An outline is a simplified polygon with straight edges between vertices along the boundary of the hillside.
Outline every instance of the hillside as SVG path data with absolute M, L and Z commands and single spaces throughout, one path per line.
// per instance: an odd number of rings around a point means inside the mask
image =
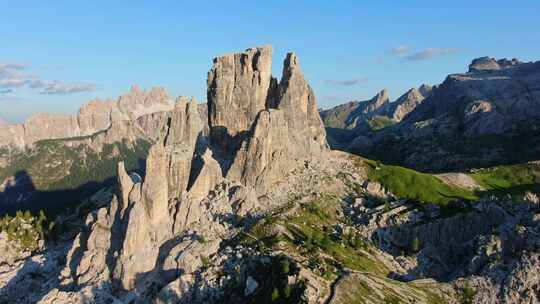
M 75 207 L 86 198 L 105 186 L 114 184 L 116 175 L 116 164 L 120 161 L 124 161 L 128 170 L 142 173 L 150 142 L 141 137 L 133 140 L 126 139 L 100 145 L 99 150 L 94 150 L 89 145 L 78 143 L 78 139 L 60 139 L 40 141 L 34 144 L 32 148 L 27 150 L 9 153 L 9 162 L 7 166 L 0 168 L 0 210 L 2 214 L 13 213 L 17 210 L 44 210 L 48 213 L 54 213 Z M 99 135 L 87 139 L 95 141 Z
M 540 94 L 540 62 L 523 63 L 516 60 L 496 59 L 484 57 L 473 60 L 467 73 L 449 75 L 443 83 L 433 89 L 431 95 L 426 98 L 398 123 L 377 131 L 364 131 L 355 133 L 356 138 L 346 137 L 339 148 L 345 149 L 375 159 L 425 171 L 437 172 L 478 168 L 503 164 L 522 163 L 540 158 L 538 126 Z

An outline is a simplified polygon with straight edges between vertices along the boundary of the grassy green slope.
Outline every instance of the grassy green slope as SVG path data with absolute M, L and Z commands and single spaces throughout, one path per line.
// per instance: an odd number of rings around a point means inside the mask
M 445 204 L 452 200 L 461 199 L 474 200 L 479 198 L 473 191 L 449 186 L 431 174 L 422 173 L 414 170 L 398 166 L 386 165 L 370 160 L 362 159 L 362 162 L 366 164 L 368 169 L 368 179 L 381 183 L 384 187 L 397 196 L 401 198 L 408 198 L 417 200 L 423 202 L 428 202 Z
M 396 123 L 395 121 L 390 118 L 386 116 L 374 116 L 373 118 L 368 121 L 368 123 L 370 127 L 373 131 L 377 131 L 383 129 Z
M 398 197 L 419 200 L 417 201 L 445 204 L 456 199 L 476 200 L 483 196 L 493 194 L 499 195 L 506 194 L 518 195 L 527 191 L 540 192 L 540 164 L 531 162 L 523 164 L 499 166 L 490 168 L 478 169 L 468 173 L 483 189 L 475 191 L 448 185 L 433 175 L 398 166 L 386 165 L 379 162 L 358 157 L 357 164 L 368 168 L 368 178 L 373 181 L 379 182 L 387 189 Z
M 540 163 L 526 163 L 523 164 L 500 166 L 475 170 L 470 173 L 470 176 L 474 179 L 484 188 L 491 193 L 497 193 L 520 194 L 526 191 L 531 191 L 540 192 Z

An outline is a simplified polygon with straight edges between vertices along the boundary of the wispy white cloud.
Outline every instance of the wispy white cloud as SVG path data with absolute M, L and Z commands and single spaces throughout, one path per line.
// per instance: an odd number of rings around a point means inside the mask
M 28 82 L 28 80 L 27 79 L 11 78 L 3 78 L 5 79 L 0 79 L 0 88 L 17 88 L 25 86 Z
M 400 57 L 403 57 L 407 55 L 410 51 L 409 47 L 408 47 L 404 45 L 400 45 L 396 47 L 391 49 L 391 53 Z
M 416 61 L 425 60 L 440 56 L 454 53 L 458 51 L 458 49 L 454 48 L 429 48 L 414 53 L 405 57 L 406 60 L 412 61 Z
M 0 63 L 0 71 L 3 70 L 22 70 L 28 67 L 29 66 L 25 64 L 15 63 L 3 63 L 5 64 Z
M 367 77 L 364 77 L 360 78 L 351 79 L 341 80 L 336 80 L 328 79 L 330 80 L 325 80 L 325 83 L 329 85 L 347 86 L 351 86 L 358 85 L 364 83 L 368 81 L 368 79 Z
M 408 61 L 418 61 L 432 59 L 432 58 L 454 53 L 460 50 L 456 48 L 428 48 L 421 50 L 413 52 L 412 49 L 405 45 L 400 45 L 393 48 L 389 51 L 394 55 Z
M 47 83 L 40 92 L 40 94 L 48 94 L 46 95 L 57 94 L 62 95 L 76 93 L 93 91 L 97 88 L 94 84 L 86 83 L 65 83 L 58 81 L 52 81 L 54 82 Z
M 0 63 L 0 89 L 9 89 L 11 94 L 16 89 L 25 87 L 32 89 L 40 89 L 40 94 L 69 94 L 82 92 L 93 91 L 96 89 L 96 85 L 89 83 L 72 83 L 61 81 L 50 81 L 41 79 L 39 76 L 31 74 L 27 72 L 29 65 L 16 63 Z

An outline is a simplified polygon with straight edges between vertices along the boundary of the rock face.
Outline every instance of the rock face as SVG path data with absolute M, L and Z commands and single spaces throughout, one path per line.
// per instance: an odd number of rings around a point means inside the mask
M 225 149 L 234 149 L 238 141 L 242 139 L 244 133 L 248 131 L 259 112 L 272 103 L 272 90 L 275 90 L 276 81 L 272 77 L 271 72 L 272 66 L 272 46 L 267 46 L 249 49 L 241 53 L 225 55 L 214 59 L 214 66 L 208 74 L 208 119 L 212 140 Z
M 314 94 L 304 77 L 295 53 L 289 53 L 284 62 L 282 78 L 278 85 L 271 75 L 271 58 L 267 58 L 272 52 L 270 46 L 249 50 L 239 55 L 229 55 L 215 59 L 213 68 L 209 74 L 208 102 L 209 120 L 212 144 L 230 152 L 234 157 L 229 171 L 223 173 L 231 180 L 238 180 L 248 187 L 255 187 L 260 194 L 274 183 L 282 172 L 293 165 L 295 160 L 317 154 L 327 150 L 326 137 L 317 108 Z M 248 86 L 244 76 L 231 78 L 230 66 L 236 66 L 235 70 L 248 72 Z M 228 142 L 241 132 L 247 134 L 233 141 L 240 140 L 239 149 L 235 152 Z M 226 108 L 228 112 L 237 108 L 239 116 L 228 116 L 218 111 Z M 251 93 L 238 95 L 229 93 L 231 87 L 238 88 L 239 92 L 246 91 Z M 216 129 L 221 130 L 233 130 L 224 135 L 220 130 L 217 134 Z M 253 55 L 256 61 L 249 60 Z M 256 77 L 256 81 L 251 81 L 252 77 Z M 252 66 L 258 67 L 252 70 Z M 234 64 L 229 62 L 235 60 Z M 251 54 L 261 54 L 256 56 Z
M 198 106 L 196 102 L 193 98 L 188 101 L 185 97 L 180 97 L 175 106 L 175 108 L 172 112 L 169 124 L 169 131 L 164 140 L 164 145 L 167 151 L 166 152 L 169 158 L 168 163 L 168 173 L 169 197 L 176 197 L 186 190 L 188 185 L 191 169 L 192 161 L 198 139 L 202 137 L 203 125 L 198 110 Z
M 0 147 L 10 146 L 17 148 L 23 148 L 40 140 L 87 136 L 109 128 L 113 122 L 128 120 L 134 120 L 144 115 L 171 110 L 173 106 L 167 93 L 163 88 L 153 88 L 147 92 L 134 85 L 128 93 L 119 97 L 117 101 L 108 100 L 104 101 L 98 100 L 93 100 L 82 106 L 77 116 L 64 115 L 40 114 L 33 115 L 25 123 L 10 125 L 0 125 Z
M 362 109 L 362 113 L 369 115 L 373 115 L 379 111 L 382 108 L 389 102 L 388 91 L 385 88 L 381 91 L 370 100 L 367 103 L 364 109 Z
M 411 89 L 399 98 L 389 107 L 388 114 L 392 119 L 396 121 L 400 121 L 407 115 L 415 109 L 427 96 L 423 94 L 428 94 L 431 92 L 425 88 L 427 87 L 422 87 L 419 89 L 413 88 Z M 420 93 L 423 91 L 425 93 Z

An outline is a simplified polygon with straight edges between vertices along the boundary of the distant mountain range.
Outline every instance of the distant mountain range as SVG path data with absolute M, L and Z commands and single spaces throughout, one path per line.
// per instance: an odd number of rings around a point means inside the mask
M 113 122 L 119 121 L 134 120 L 142 116 L 158 112 L 168 111 L 173 108 L 172 99 L 163 88 L 153 88 L 148 91 L 143 91 L 137 86 L 133 86 L 127 94 L 121 96 L 116 100 L 105 100 L 95 99 L 82 106 L 77 115 L 66 115 L 43 113 L 34 114 L 26 122 L 19 124 L 12 124 L 0 126 L 0 146 L 9 146 L 19 148 L 23 148 L 41 140 L 87 136 L 109 128 Z
M 179 97 L 175 102 L 163 88 L 153 88 L 146 91 L 134 85 L 127 93 L 114 100 L 93 100 L 82 106 L 77 115 L 35 114 L 22 124 L 8 124 L 0 125 L 0 213 L 13 212 L 19 209 L 44 210 L 61 210 L 81 201 L 98 190 L 113 183 L 116 175 L 116 163 L 121 160 L 125 161 L 127 170 L 144 171 L 144 164 L 150 144 L 156 141 L 162 130 L 169 122 L 171 114 L 176 104 L 189 102 L 187 98 Z M 206 119 L 206 104 L 196 107 L 202 118 Z
M 507 163 L 521 162 L 540 158 L 540 73 L 540 62 L 523 63 L 515 59 L 510 60 L 483 57 L 472 60 L 467 73 L 449 75 L 442 84 L 433 87 L 423 86 L 418 89 L 412 89 L 393 102 L 388 102 L 386 91 L 382 91 L 369 101 L 348 103 L 320 112 L 331 139 L 330 143 L 335 147 L 389 162 L 427 171 L 458 170 Z

